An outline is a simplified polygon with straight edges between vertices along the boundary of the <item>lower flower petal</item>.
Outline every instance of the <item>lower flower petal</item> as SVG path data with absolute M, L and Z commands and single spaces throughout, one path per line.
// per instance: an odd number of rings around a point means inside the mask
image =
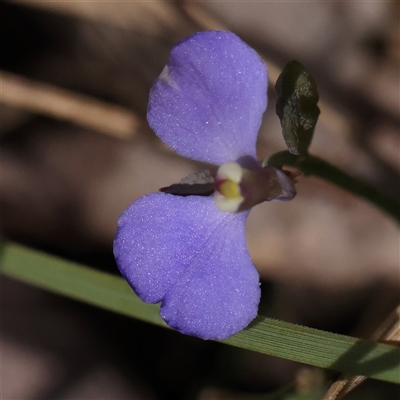
M 211 270 L 207 270 L 208 265 L 200 270 L 195 270 L 191 268 L 167 294 L 163 301 L 160 314 L 167 324 L 185 334 L 196 336 L 204 339 L 221 340 L 228 338 L 243 329 L 256 317 L 260 298 L 259 279 L 253 265 L 242 264 L 239 268 L 232 268 L 231 259 L 227 265 L 218 264 L 222 261 L 215 259 L 210 262 L 213 264 Z
M 260 298 L 259 276 L 248 254 L 244 230 L 247 213 L 234 214 L 230 213 L 222 213 L 228 217 L 218 223 L 208 237 L 202 249 L 194 258 L 175 284 L 168 290 L 163 300 L 160 312 L 163 319 L 172 327 L 183 333 L 206 339 L 222 340 L 231 336 L 244 328 L 256 317 Z
M 207 339 L 224 339 L 243 329 L 256 316 L 260 296 L 259 277 L 247 251 L 245 236 L 245 221 L 248 213 L 225 213 L 218 210 L 212 197 L 187 196 L 183 197 L 160 193 L 153 193 L 136 200 L 120 217 L 114 245 L 115 258 L 122 274 L 137 294 L 143 301 L 155 303 L 162 300 L 161 317 L 172 327 L 184 333 Z

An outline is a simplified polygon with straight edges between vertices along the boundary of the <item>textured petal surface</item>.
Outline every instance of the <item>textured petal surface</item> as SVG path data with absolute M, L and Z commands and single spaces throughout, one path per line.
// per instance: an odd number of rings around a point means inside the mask
M 248 254 L 245 237 L 245 221 L 248 213 L 233 214 L 220 212 L 216 207 L 212 197 L 200 197 L 196 196 L 182 197 L 161 193 L 153 193 L 137 200 L 121 215 L 114 244 L 114 252 L 120 271 L 137 294 L 143 301 L 155 303 L 162 300 L 161 316 L 172 327 L 184 333 L 207 339 L 224 339 L 243 329 L 256 316 L 260 295 L 258 274 Z
M 196 160 L 219 164 L 235 160 L 244 155 L 255 156 L 255 145 L 258 132 L 267 103 L 267 71 L 264 63 L 253 49 L 247 45 L 233 33 L 224 31 L 205 31 L 196 34 L 182 41 L 172 49 L 168 63 L 151 90 L 148 109 L 148 120 L 151 127 L 166 144 L 182 155 Z

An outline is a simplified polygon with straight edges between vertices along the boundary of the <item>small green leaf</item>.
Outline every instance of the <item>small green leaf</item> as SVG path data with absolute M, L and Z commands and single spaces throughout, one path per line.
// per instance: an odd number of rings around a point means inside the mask
M 282 131 L 285 141 L 290 153 L 297 155 L 306 154 L 312 139 L 315 126 L 317 122 L 320 111 L 317 105 L 319 98 L 316 84 L 311 75 L 307 72 L 302 64 L 296 61 L 291 61 L 285 66 L 276 83 L 276 88 L 278 95 L 276 106 L 276 112 L 281 121 Z

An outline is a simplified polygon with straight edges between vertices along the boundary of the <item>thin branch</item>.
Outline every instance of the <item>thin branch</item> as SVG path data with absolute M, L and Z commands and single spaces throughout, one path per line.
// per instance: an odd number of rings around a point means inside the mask
M 135 133 L 140 123 L 139 119 L 134 113 L 119 106 L 105 103 L 93 98 L 46 84 L 28 79 L 8 72 L 0 71 L 0 103 L 5 104 L 26 110 L 33 113 L 67 121 L 116 137 L 123 139 L 131 138 Z
M 400 223 L 400 203 L 396 200 L 388 197 L 378 191 L 377 189 L 366 182 L 352 176 L 346 172 L 330 164 L 326 161 L 318 157 L 308 154 L 300 156 L 294 155 L 287 151 L 281 151 L 271 156 L 267 161 L 268 164 L 279 168 L 283 166 L 293 166 L 301 171 L 306 175 L 313 175 L 324 179 L 370 202 L 379 208 Z

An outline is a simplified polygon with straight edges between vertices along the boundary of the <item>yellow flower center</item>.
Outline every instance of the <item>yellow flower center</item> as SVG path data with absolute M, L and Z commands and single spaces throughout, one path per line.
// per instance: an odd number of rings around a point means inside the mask
M 284 172 L 273 167 L 268 166 L 263 168 L 255 163 L 248 163 L 249 168 L 244 168 L 237 162 L 228 162 L 221 165 L 218 170 L 216 175 L 214 197 L 215 203 L 218 209 L 225 212 L 239 212 L 247 210 L 264 201 L 271 201 L 275 200 L 282 201 L 286 201 L 291 199 L 295 196 L 296 192 L 292 179 Z
M 229 162 L 220 166 L 220 167 L 217 173 L 214 197 L 217 207 L 222 211 L 233 212 L 237 212 L 244 199 L 241 193 L 240 183 L 244 174 L 244 170 L 237 162 Z
M 241 197 L 239 184 L 229 179 L 224 181 L 220 184 L 219 189 L 220 193 L 225 197 L 229 199 L 234 199 L 240 197 Z

